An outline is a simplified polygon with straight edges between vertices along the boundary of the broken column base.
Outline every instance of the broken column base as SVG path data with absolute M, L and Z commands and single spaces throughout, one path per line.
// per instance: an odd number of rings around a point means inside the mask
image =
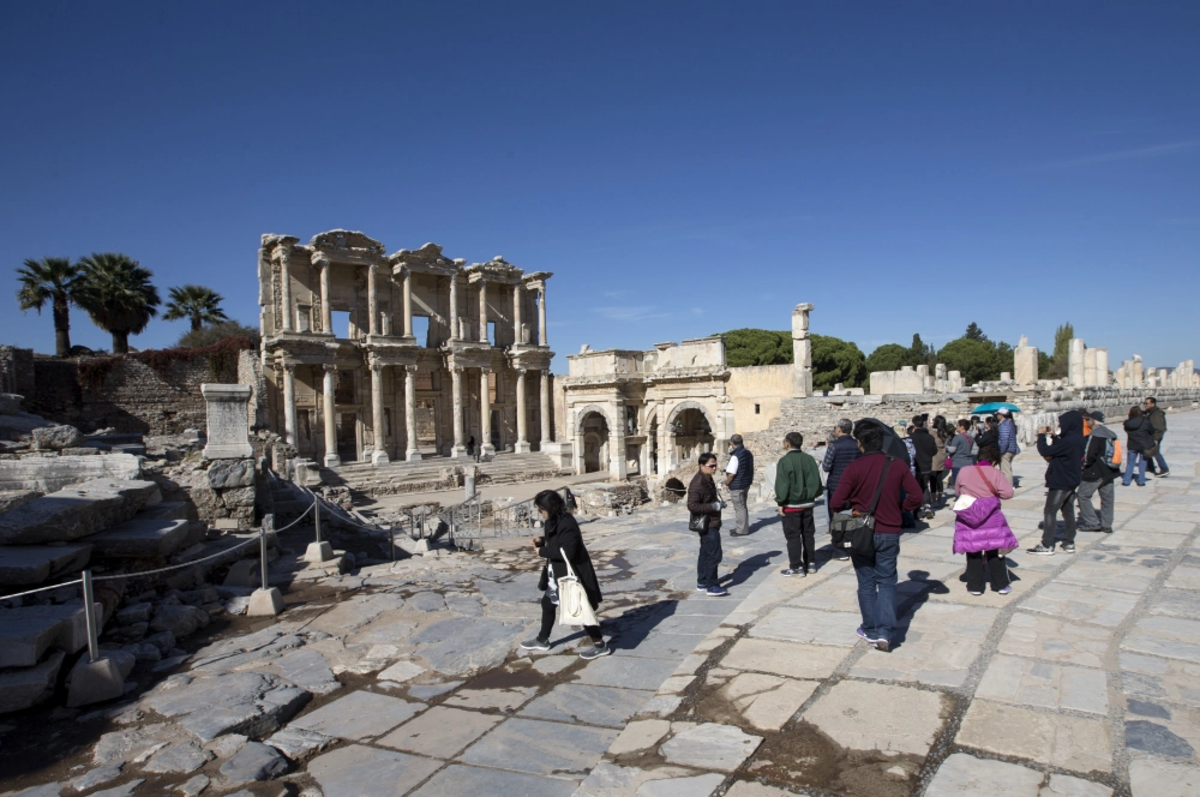
M 285 609 L 285 604 L 279 589 L 273 587 L 266 589 L 257 589 L 251 595 L 247 612 L 247 616 L 278 616 Z
M 113 699 L 122 696 L 124 692 L 124 678 L 116 662 L 111 658 L 106 657 L 95 661 L 89 661 L 85 658 L 80 660 L 71 673 L 67 703 L 67 707 L 76 707 Z
M 329 561 L 334 558 L 334 553 L 331 543 L 326 541 L 310 543 L 307 547 L 303 560 L 310 563 L 317 563 Z

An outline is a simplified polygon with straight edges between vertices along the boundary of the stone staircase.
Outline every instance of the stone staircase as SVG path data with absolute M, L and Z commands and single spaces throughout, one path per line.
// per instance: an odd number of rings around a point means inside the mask
M 539 453 L 500 453 L 490 461 L 476 463 L 470 460 L 458 460 L 442 457 L 434 457 L 415 462 L 396 462 L 378 466 L 367 463 L 349 463 L 333 468 L 321 468 L 322 485 L 345 486 L 355 493 L 370 497 L 398 494 L 428 492 L 461 488 L 464 469 L 471 467 L 478 468 L 476 485 L 512 484 L 571 475 L 571 470 L 556 467 L 550 457 Z

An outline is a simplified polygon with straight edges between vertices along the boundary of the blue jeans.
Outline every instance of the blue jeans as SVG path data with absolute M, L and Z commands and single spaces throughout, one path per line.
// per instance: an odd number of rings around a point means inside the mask
M 713 587 L 719 585 L 718 567 L 723 557 L 720 533 L 719 527 L 711 527 L 702 534 L 698 534 L 700 545 L 697 566 L 697 587 Z
M 1134 467 L 1138 466 L 1138 475 L 1137 479 L 1139 485 L 1145 486 L 1146 482 L 1145 474 L 1147 462 L 1142 452 L 1131 450 L 1127 452 L 1126 461 L 1126 466 L 1122 480 L 1123 486 L 1129 486 L 1132 480 Z
M 1156 445 L 1158 450 L 1154 457 L 1154 460 L 1159 474 L 1169 472 L 1168 466 L 1162 454 L 1162 442 L 1160 439 Z
M 898 534 L 874 533 L 875 553 L 868 556 L 852 555 L 852 562 L 858 581 L 858 598 L 862 620 L 863 630 L 868 639 L 879 639 L 890 640 L 896 628 L 895 599 L 897 579 L 897 563 L 900 546 Z

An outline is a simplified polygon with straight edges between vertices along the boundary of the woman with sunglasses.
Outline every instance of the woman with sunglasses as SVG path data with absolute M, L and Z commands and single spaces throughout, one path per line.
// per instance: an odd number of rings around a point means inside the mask
M 698 532 L 700 543 L 697 566 L 697 591 L 703 591 L 709 596 L 715 597 L 728 595 L 728 591 L 719 585 L 718 567 L 723 558 L 720 535 L 721 511 L 725 504 L 718 495 L 714 477 L 718 465 L 716 454 L 702 453 L 698 461 L 698 471 L 691 481 L 687 493 L 687 504 L 690 513 L 702 515 L 706 518 L 705 530 Z

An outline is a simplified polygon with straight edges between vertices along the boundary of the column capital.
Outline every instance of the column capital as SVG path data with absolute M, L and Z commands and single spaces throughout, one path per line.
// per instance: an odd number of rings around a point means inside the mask
M 378 273 L 380 269 L 379 263 L 371 263 L 368 267 L 369 273 L 373 275 Z
M 275 257 L 283 264 L 289 264 L 291 257 L 291 251 L 290 247 L 279 247 L 275 253 Z
M 488 374 L 492 373 L 493 369 L 487 366 L 480 366 L 479 370 L 483 374 Z
M 336 363 L 326 363 L 321 366 L 326 373 L 336 373 L 338 369 Z
M 512 370 L 514 370 L 518 377 L 524 377 L 526 373 L 527 373 L 529 369 L 525 367 L 516 367 Z
M 321 252 L 313 252 L 310 259 L 313 265 L 323 269 L 330 265 L 331 261 L 327 255 Z
M 381 361 L 373 358 L 369 364 L 369 368 L 375 373 L 381 373 L 386 364 Z
M 455 374 L 460 376 L 466 370 L 464 366 L 459 365 L 451 366 L 451 371 Z
M 406 365 L 403 366 L 407 373 L 411 375 L 415 375 L 419 370 L 419 366 L 414 364 Z
M 294 375 L 296 367 L 296 363 L 292 362 L 284 362 L 278 364 L 277 367 L 281 368 L 286 374 L 290 375 Z

